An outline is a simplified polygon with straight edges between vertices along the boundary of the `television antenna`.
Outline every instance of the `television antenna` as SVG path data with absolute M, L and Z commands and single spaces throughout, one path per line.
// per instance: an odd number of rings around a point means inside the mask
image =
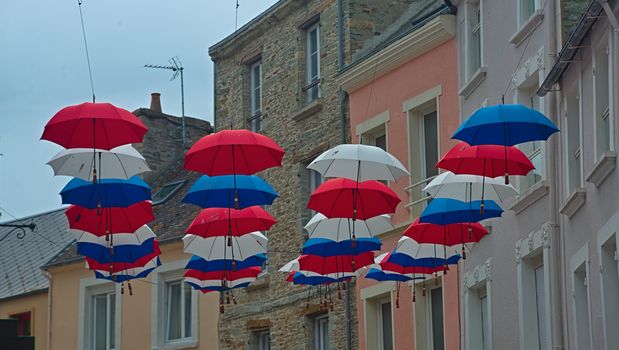
M 174 81 L 180 74 L 181 98 L 181 109 L 182 139 L 182 143 L 184 148 L 186 144 L 185 112 L 184 111 L 184 84 L 183 73 L 184 69 L 180 60 L 177 56 L 173 56 L 169 61 L 169 65 L 155 65 L 147 64 L 143 66 L 146 68 L 161 69 L 170 70 L 173 72 L 172 76 L 169 81 Z

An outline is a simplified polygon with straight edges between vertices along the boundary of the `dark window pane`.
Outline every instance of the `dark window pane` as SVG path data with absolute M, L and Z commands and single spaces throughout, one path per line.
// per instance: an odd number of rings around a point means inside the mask
M 439 174 L 435 166 L 438 161 L 438 140 L 437 117 L 436 111 L 427 114 L 423 116 L 423 124 L 425 159 L 426 178 Z
M 383 350 L 393 350 L 392 323 L 391 306 L 391 302 L 381 304 L 381 322 L 383 339 L 382 340 Z
M 432 332 L 432 338 L 433 350 L 444 350 L 443 325 L 443 307 L 442 292 L 442 288 L 431 289 L 431 310 Z

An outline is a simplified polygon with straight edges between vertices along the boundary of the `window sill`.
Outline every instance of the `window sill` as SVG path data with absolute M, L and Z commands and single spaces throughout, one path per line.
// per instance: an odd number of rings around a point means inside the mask
M 198 340 L 194 339 L 187 339 L 189 340 L 185 340 L 174 342 L 168 343 L 164 345 L 152 347 L 151 350 L 174 350 L 189 349 L 198 347 Z
M 549 191 L 549 184 L 547 180 L 542 180 L 533 185 L 523 193 L 519 197 L 516 202 L 511 205 L 510 209 L 514 211 L 516 215 L 520 213 L 527 208 L 545 196 Z
M 560 209 L 560 213 L 569 217 L 570 219 L 574 215 L 585 202 L 586 198 L 586 190 L 583 188 L 577 188 L 567 199 L 563 205 Z
M 481 66 L 463 87 L 459 90 L 459 95 L 464 97 L 465 99 L 469 97 L 476 88 L 485 80 L 486 76 L 486 67 Z
M 265 273 L 265 274 L 259 277 L 252 283 L 247 287 L 244 289 L 248 292 L 249 292 L 266 288 L 268 288 L 270 281 L 270 277 L 268 273 Z
M 586 176 L 586 181 L 595 184 L 596 187 L 599 187 L 610 173 L 613 171 L 616 166 L 617 155 L 615 151 L 607 151 L 602 154 L 601 159 L 596 163 L 590 173 Z
M 510 39 L 510 43 L 517 47 L 528 37 L 532 34 L 535 29 L 542 23 L 544 17 L 543 13 L 541 9 L 534 12 L 529 18 L 518 30 Z
M 293 120 L 298 122 L 313 115 L 317 113 L 322 109 L 322 105 L 321 100 L 322 99 L 318 98 L 301 109 L 292 113 L 290 115 Z

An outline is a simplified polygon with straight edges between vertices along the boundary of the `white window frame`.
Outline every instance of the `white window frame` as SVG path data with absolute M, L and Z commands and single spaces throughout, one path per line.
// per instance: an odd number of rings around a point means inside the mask
M 394 319 L 392 290 L 396 284 L 393 282 L 384 282 L 360 290 L 360 296 L 364 306 L 363 311 L 365 334 L 365 339 L 363 339 L 366 349 L 373 349 L 382 350 L 382 325 L 380 317 L 380 304 L 388 299 L 392 301 L 392 340 L 395 347 L 395 328 Z
M 115 347 L 113 350 L 121 350 L 121 341 L 122 299 L 120 285 L 106 280 L 101 280 L 94 277 L 88 277 L 80 280 L 79 313 L 80 317 L 80 321 L 78 325 L 78 350 L 92 350 L 92 342 L 91 325 L 94 313 L 92 305 L 93 297 L 100 294 L 115 293 Z
M 257 132 L 262 131 L 261 119 L 262 111 L 262 85 L 263 81 L 262 76 L 262 62 L 260 58 L 249 66 L 250 78 L 250 114 L 249 119 L 251 131 Z M 254 70 L 257 68 L 259 71 L 258 83 L 255 80 Z M 260 90 L 259 96 L 257 101 L 256 100 L 255 91 Z M 260 108 L 256 108 L 257 102 L 259 103 Z
M 327 342 L 328 346 L 324 349 L 323 345 L 325 338 L 329 341 L 329 319 L 328 314 L 324 314 L 314 318 L 314 346 L 315 350 L 329 350 L 330 346 L 329 342 Z M 322 332 L 323 328 L 322 327 L 324 322 L 328 323 L 327 324 L 327 335 Z
M 488 259 L 485 263 L 477 266 L 463 277 L 464 293 L 464 319 L 466 320 L 464 324 L 464 350 L 484 350 L 483 346 L 486 341 L 489 349 L 493 349 L 492 338 L 492 312 L 491 265 L 492 259 Z M 485 291 L 485 295 L 487 302 L 487 313 L 484 315 L 480 313 L 481 309 L 481 298 L 480 291 Z M 482 318 L 488 319 L 488 339 L 481 340 L 483 333 L 482 329 L 483 325 Z
M 321 63 L 320 57 L 321 51 L 320 47 L 321 43 L 320 36 L 320 21 L 317 22 L 305 28 L 306 54 L 306 89 L 305 93 L 306 97 L 306 103 L 310 103 L 314 101 L 311 97 L 312 91 L 315 88 L 309 86 L 316 83 L 317 95 L 317 99 L 321 97 L 320 78 L 321 80 Z M 315 30 L 316 32 L 316 38 L 317 72 L 311 72 L 311 61 L 312 53 L 310 48 L 311 46 L 311 33 Z
M 390 312 L 392 332 L 391 336 L 392 340 L 392 344 L 395 348 L 394 337 L 394 333 L 393 331 L 394 327 L 394 323 L 393 316 L 394 316 L 392 299 L 390 294 L 381 299 L 376 301 L 378 307 L 377 308 L 378 313 L 377 317 L 378 331 L 378 350 L 384 350 L 383 346 L 385 338 L 384 330 L 382 326 L 385 315 L 383 315 L 382 306 L 386 304 L 390 305 L 391 312 Z
M 619 344 L 619 333 L 616 331 L 619 326 L 619 315 L 612 311 L 619 309 L 619 294 L 614 290 L 608 293 L 609 288 L 608 284 L 613 283 L 614 285 L 609 287 L 614 289 L 619 290 L 619 274 L 615 274 L 614 269 L 619 270 L 619 211 L 597 232 L 597 247 L 600 264 L 600 274 L 601 304 L 604 333 L 605 349 L 611 349 L 611 344 Z M 603 257 L 603 251 L 605 244 L 615 244 L 615 252 L 612 261 L 606 261 Z M 614 263 L 614 266 L 607 266 Z
M 537 309 L 537 303 L 530 301 L 536 297 L 536 291 L 530 289 L 531 285 L 531 279 L 535 280 L 535 266 L 531 262 L 540 258 L 544 269 L 544 302 L 545 310 L 544 314 L 546 319 L 543 320 L 548 338 L 550 334 L 551 315 L 550 304 L 550 260 L 551 234 L 554 230 L 552 225 L 546 224 L 539 229 L 531 233 L 526 237 L 516 242 L 515 247 L 515 252 L 517 264 L 517 278 L 519 318 L 519 340 L 521 350 L 530 350 L 539 348 L 540 341 L 539 336 L 539 312 Z M 550 350 L 551 341 L 547 341 L 548 348 L 539 350 Z
M 483 21 L 483 0 L 467 0 L 465 3 L 465 22 L 466 34 L 465 38 L 466 42 L 465 51 L 466 82 L 470 81 L 482 67 L 484 67 L 484 42 L 483 27 L 484 29 Z M 471 27 L 472 16 L 477 14 L 472 14 L 474 7 L 479 8 L 479 23 L 474 27 L 478 27 L 479 35 L 479 66 L 473 69 L 472 66 L 472 33 L 475 28 Z
M 564 114 L 563 116 L 564 126 L 561 133 L 565 135 L 563 139 L 565 152 L 564 170 L 566 175 L 565 188 L 564 190 L 567 198 L 578 189 L 584 187 L 584 177 L 583 144 L 583 137 L 582 133 L 583 119 L 582 77 L 580 70 L 578 73 L 578 80 L 575 84 L 577 85 L 564 90 L 563 101 Z M 574 154 L 570 154 L 569 149 L 570 142 L 569 137 L 569 122 L 570 112 L 568 106 L 570 95 L 575 92 L 576 94 L 576 98 L 578 101 L 578 119 L 579 131 L 578 129 L 579 144 L 578 151 Z M 577 153 L 578 156 L 580 177 L 580 180 L 572 190 L 569 183 L 573 180 L 570 177 L 570 157 L 575 157 Z
M 572 285 L 571 283 L 572 293 L 572 310 L 575 322 L 573 322 L 574 344 L 574 349 L 578 350 L 582 350 L 579 346 L 580 340 L 587 344 L 583 347 L 586 349 L 593 349 L 593 335 L 591 327 L 591 299 L 590 295 L 591 291 L 589 287 L 591 273 L 590 275 L 588 245 L 586 244 L 571 257 L 570 266 Z M 576 278 L 575 280 L 576 271 L 584 265 L 585 271 L 585 279 L 587 316 L 586 322 L 587 322 L 588 329 L 583 329 L 579 325 L 579 320 L 583 320 L 578 317 L 577 307 L 583 305 L 580 303 L 576 303 Z M 582 335 L 588 336 L 588 339 L 587 339 Z M 586 339 L 579 339 L 581 337 Z M 584 331 L 588 332 L 583 334 Z
M 444 336 L 447 329 L 445 326 L 446 319 L 445 314 L 445 288 L 442 274 L 433 279 L 429 279 L 424 282 L 415 281 L 415 283 L 411 282 L 415 292 L 415 301 L 413 305 L 413 319 L 415 339 L 415 349 L 433 349 L 433 340 L 431 298 L 431 291 L 438 288 L 442 288 L 443 308 L 443 338 L 446 343 L 447 337 Z M 426 289 L 425 296 L 423 294 L 423 287 Z
M 191 337 L 181 339 L 172 341 L 166 341 L 165 316 L 166 318 L 165 301 L 166 292 L 165 294 L 166 282 L 180 279 L 183 280 L 183 276 L 186 260 L 178 260 L 161 265 L 152 275 L 152 291 L 151 308 L 152 312 L 151 329 L 151 349 L 173 350 L 194 347 L 198 347 L 199 317 L 198 313 L 199 309 L 198 305 L 199 299 L 198 291 L 192 289 L 191 296 L 191 328 Z
M 614 80 L 614 76 L 616 73 L 614 48 L 613 45 L 613 35 L 615 35 L 608 25 L 606 31 L 602 37 L 597 42 L 593 44 L 592 54 L 593 74 L 593 96 L 594 120 L 593 124 L 595 143 L 594 141 L 595 159 L 596 163 L 601 160 L 603 151 L 599 150 L 598 139 L 598 125 L 597 121 L 599 116 L 604 111 L 599 111 L 598 103 L 597 78 L 597 56 L 600 46 L 606 46 L 606 50 L 608 67 L 608 105 L 605 112 L 609 125 L 608 135 L 609 141 L 609 147 L 607 151 L 615 151 L 614 138 L 614 121 L 615 99 L 614 95 L 615 91 Z
M 524 2 L 527 1 L 531 1 L 529 0 L 518 0 L 517 5 L 517 9 L 518 27 L 520 28 L 524 26 L 528 21 L 535 13 L 537 11 L 541 9 L 541 0 L 533 0 L 533 3 L 534 2 L 532 11 L 530 13 L 526 14 L 523 13 Z

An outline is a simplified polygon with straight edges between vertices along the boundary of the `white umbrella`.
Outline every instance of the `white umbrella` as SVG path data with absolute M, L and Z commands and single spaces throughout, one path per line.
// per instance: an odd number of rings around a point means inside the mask
M 343 177 L 359 181 L 374 180 L 385 180 L 394 181 L 403 176 L 408 176 L 409 173 L 399 160 L 389 153 L 378 147 L 359 144 L 341 144 L 326 151 L 320 155 L 309 164 L 307 168 L 317 171 L 325 177 Z
M 355 273 L 346 272 L 342 273 L 343 272 L 333 273 L 321 274 L 313 271 L 301 270 L 299 268 L 298 258 L 289 262 L 279 269 L 280 272 L 284 272 L 288 273 L 293 272 L 298 272 L 302 274 L 307 277 L 324 277 L 333 278 L 352 277 L 356 275 Z
M 415 240 L 406 236 L 402 236 L 399 241 L 390 258 L 395 254 L 403 254 L 415 259 L 435 258 L 442 259 L 446 259 L 453 258 L 458 255 L 458 251 L 453 247 L 438 244 L 428 243 L 419 243 Z
M 333 240 L 337 242 L 348 240 L 352 238 L 351 234 L 354 232 L 356 238 L 370 238 L 393 229 L 389 215 L 382 215 L 371 218 L 367 220 L 353 220 L 349 218 L 328 218 L 320 213 L 316 213 L 306 225 L 305 229 L 309 234 L 309 238 L 323 238 Z
M 124 275 L 137 276 L 151 269 L 157 268 L 160 264 L 159 257 L 155 257 L 147 263 L 142 267 L 131 268 L 116 272 L 111 275 L 109 271 L 101 270 L 93 270 L 100 274 L 104 277 L 108 277 L 116 275 Z M 87 264 L 88 267 L 88 263 Z
M 191 277 L 184 277 L 185 282 L 191 283 L 201 288 L 207 288 L 212 287 L 216 288 L 225 287 L 230 288 L 234 288 L 245 283 L 252 283 L 257 279 L 254 277 L 242 278 L 234 280 L 235 281 L 217 279 L 209 280 L 202 280 L 197 278 Z
M 511 185 L 506 185 L 502 178 L 484 178 L 483 176 L 471 175 L 457 175 L 451 172 L 443 172 L 422 189 L 434 198 L 447 198 L 456 199 L 462 201 L 469 201 L 481 198 L 488 200 L 502 201 L 513 196 L 518 195 L 518 191 Z
M 268 240 L 261 232 L 253 232 L 237 237 L 218 236 L 205 238 L 195 235 L 187 234 L 183 237 L 184 251 L 187 253 L 199 256 L 208 261 L 225 259 L 244 260 L 249 257 L 259 254 L 263 254 L 267 252 L 267 244 Z M 228 239 L 231 239 L 231 245 L 228 245 Z
M 51 166 L 54 171 L 55 175 L 62 175 L 76 177 L 88 181 L 93 181 L 93 168 L 97 168 L 97 178 L 104 178 L 127 179 L 133 176 L 150 170 L 143 156 L 130 145 L 123 145 L 110 150 L 105 150 L 95 149 L 93 154 L 93 149 L 83 148 L 65 149 L 54 156 L 47 164 Z
M 147 240 L 156 237 L 155 233 L 145 224 L 133 233 L 116 233 L 107 235 L 107 240 L 105 236 L 98 236 L 86 231 L 70 229 L 70 232 L 75 238 L 78 243 L 90 243 L 100 245 L 109 248 L 113 246 L 126 245 L 140 245 Z
M 285 264 L 285 265 L 278 270 L 281 272 L 287 272 L 298 271 L 299 269 L 299 265 L 298 258 L 297 258 L 295 259 L 294 259 Z

